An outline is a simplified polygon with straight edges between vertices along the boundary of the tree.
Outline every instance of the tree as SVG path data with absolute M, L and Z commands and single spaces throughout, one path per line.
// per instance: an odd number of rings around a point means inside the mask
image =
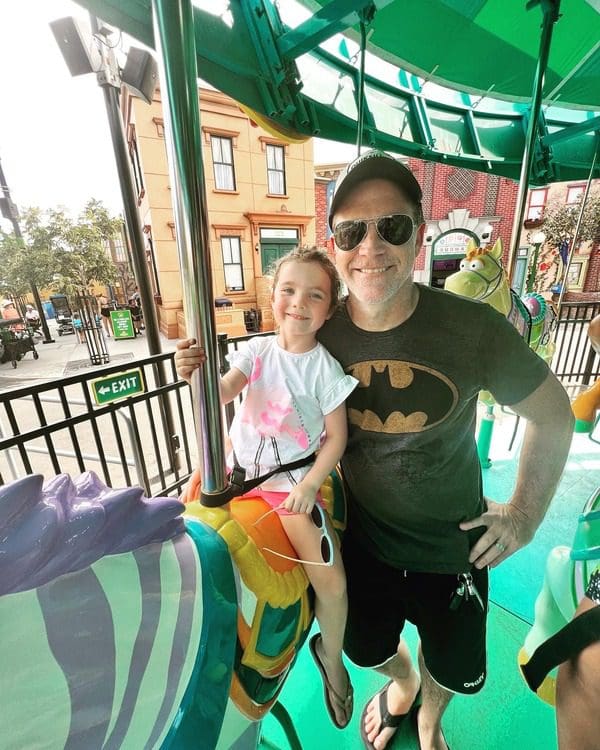
M 23 238 L 19 239 L 12 234 L 0 233 L 0 284 L 4 290 L 19 294 L 28 292 L 32 281 L 39 288 L 52 288 L 69 296 L 76 292 L 86 293 L 91 283 L 95 281 L 105 285 L 116 279 L 116 269 L 106 250 L 107 241 L 117 236 L 123 220 L 111 216 L 101 202 L 91 199 L 74 222 L 62 207 L 44 211 L 39 208 L 30 208 L 24 211 L 20 222 Z
M 544 213 L 544 219 L 541 228 L 545 235 L 545 250 L 540 260 L 536 277 L 536 288 L 543 291 L 559 277 L 561 255 L 564 263 L 568 253 L 571 252 L 573 239 L 581 207 L 581 201 L 574 204 L 568 204 L 553 202 L 548 205 Z M 577 239 L 577 249 L 583 243 L 600 238 L 600 191 L 590 191 L 583 215 L 579 233 Z

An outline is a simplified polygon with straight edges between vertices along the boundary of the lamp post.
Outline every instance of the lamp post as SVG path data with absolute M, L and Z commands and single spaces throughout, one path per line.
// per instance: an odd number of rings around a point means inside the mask
M 528 273 L 526 284 L 526 293 L 532 293 L 534 290 L 535 281 L 537 273 L 537 268 L 540 249 L 546 240 L 546 235 L 542 230 L 534 234 L 532 238 L 532 242 L 534 246 L 534 250 Z

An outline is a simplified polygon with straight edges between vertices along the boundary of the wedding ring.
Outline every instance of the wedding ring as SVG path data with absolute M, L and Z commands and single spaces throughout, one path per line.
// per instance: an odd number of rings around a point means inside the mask
M 496 547 L 502 552 L 504 552 L 506 548 L 505 545 L 498 541 L 495 544 Z

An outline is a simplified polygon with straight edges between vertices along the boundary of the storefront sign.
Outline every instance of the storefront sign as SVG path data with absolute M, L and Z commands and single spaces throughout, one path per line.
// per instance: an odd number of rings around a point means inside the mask
M 438 237 L 433 244 L 433 256 L 436 257 L 454 255 L 466 255 L 466 247 L 469 240 L 473 239 L 472 235 L 459 231 L 452 231 Z

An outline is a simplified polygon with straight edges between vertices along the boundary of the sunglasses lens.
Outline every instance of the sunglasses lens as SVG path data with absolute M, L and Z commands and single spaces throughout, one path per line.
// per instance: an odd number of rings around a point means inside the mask
M 321 540 L 321 555 L 324 563 L 330 563 L 332 556 L 332 551 L 330 543 L 328 539 L 324 535 Z
M 394 245 L 401 245 L 407 242 L 413 234 L 413 222 L 410 216 L 399 214 L 383 217 L 377 221 L 377 230 L 380 236 L 388 243 Z
M 319 505 L 315 504 L 311 511 L 311 518 L 316 527 L 320 529 L 324 527 L 324 520 L 323 513 Z
M 337 247 L 343 251 L 348 251 L 353 250 L 364 238 L 368 227 L 364 221 L 358 220 L 356 221 L 349 221 L 341 222 L 334 228 L 334 236 Z

